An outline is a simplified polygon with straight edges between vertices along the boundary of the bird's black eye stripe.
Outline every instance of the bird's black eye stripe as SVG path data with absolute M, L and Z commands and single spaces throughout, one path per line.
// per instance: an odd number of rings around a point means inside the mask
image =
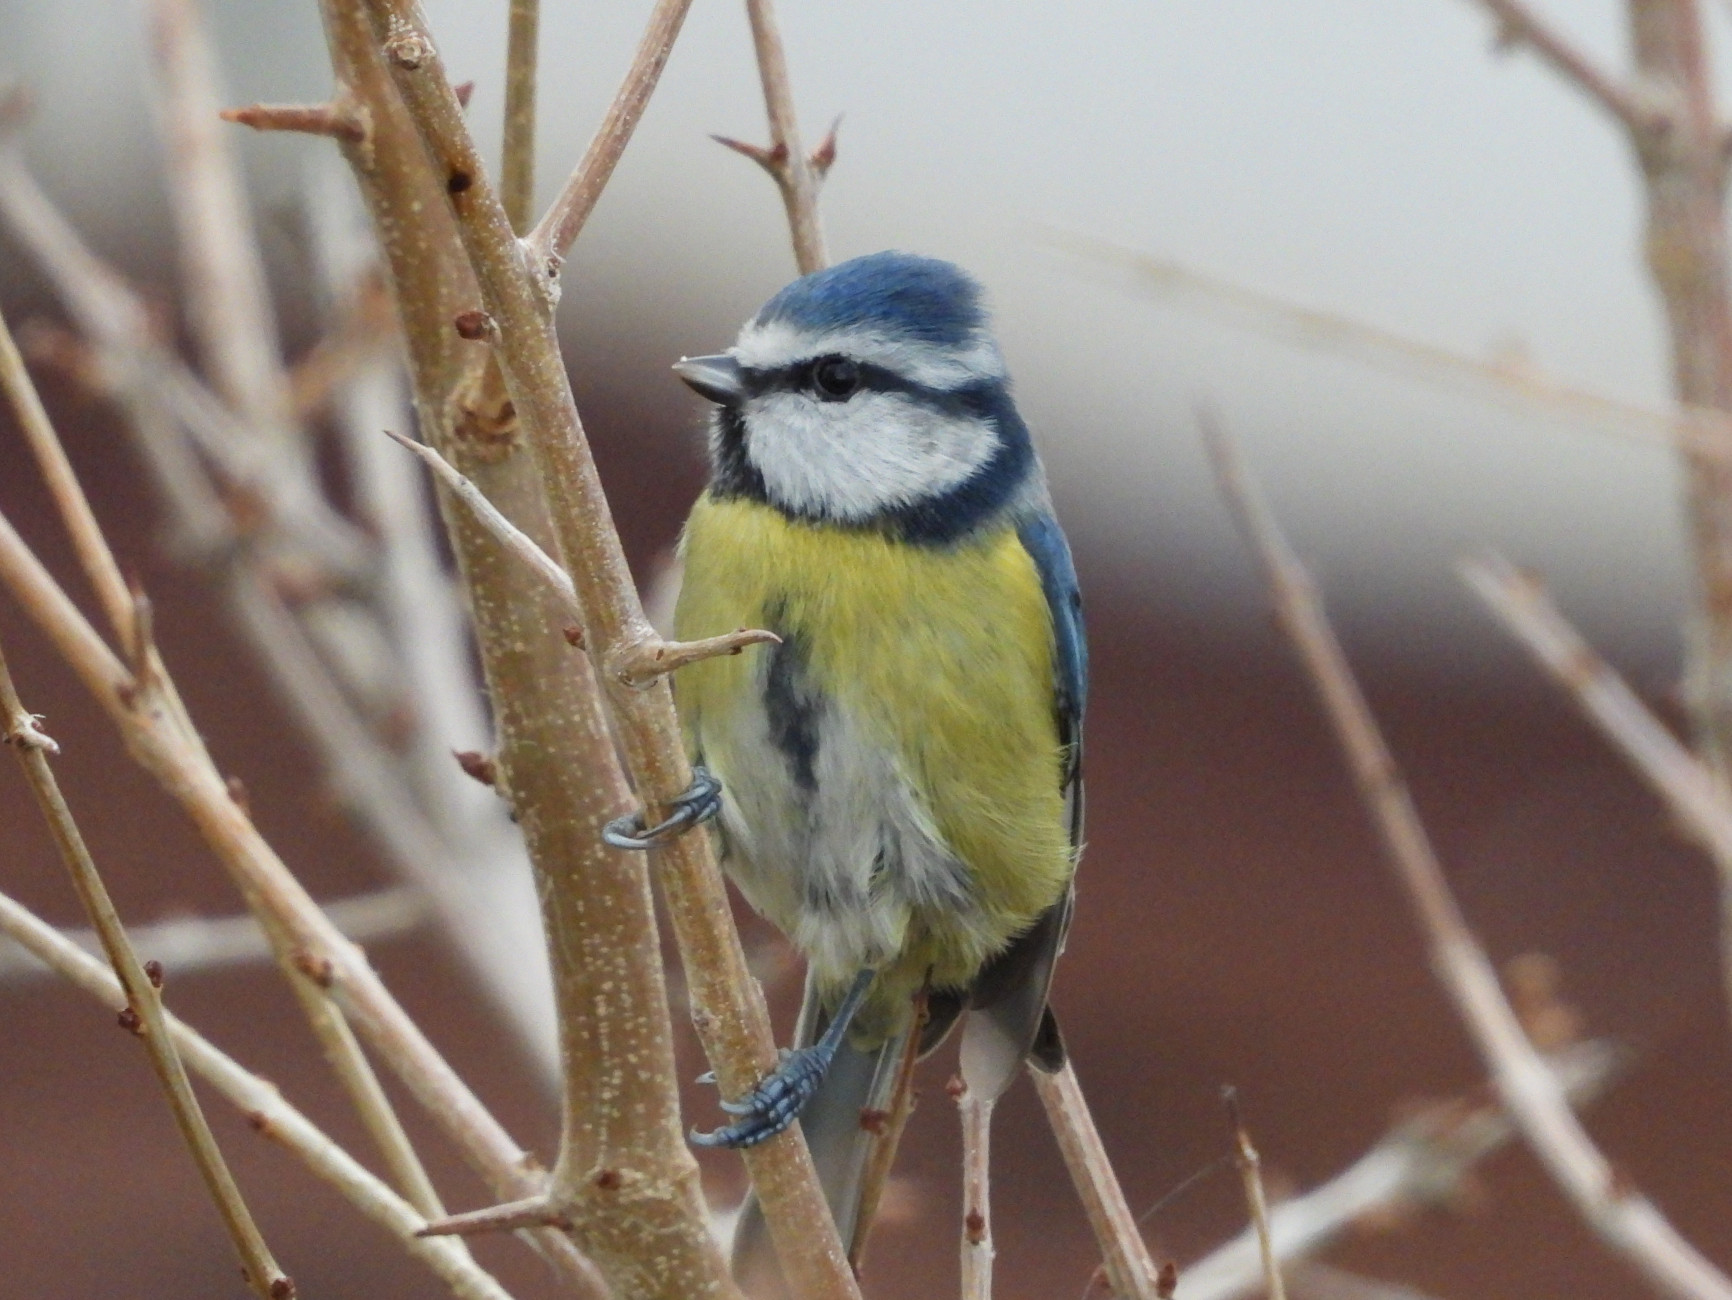
M 773 368 L 742 367 L 741 380 L 750 398 L 777 391 L 803 393 L 828 401 L 842 401 L 861 391 L 905 394 L 924 406 L 941 410 L 972 411 L 978 404 L 980 394 L 995 387 L 991 381 L 983 381 L 952 390 L 932 388 L 909 379 L 885 367 L 834 353 Z M 852 383 L 844 386 L 840 371 L 851 375 Z

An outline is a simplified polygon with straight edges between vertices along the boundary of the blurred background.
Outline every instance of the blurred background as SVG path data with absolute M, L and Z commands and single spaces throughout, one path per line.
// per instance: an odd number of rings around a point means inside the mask
M 1108 1146 L 1159 1255 L 1185 1265 L 1243 1226 L 1218 1088 L 1237 1084 L 1278 1195 L 1313 1187 L 1348 1166 L 1421 1099 L 1471 1094 L 1482 1071 L 1441 994 L 1328 734 L 1209 483 L 1193 412 L 1206 402 L 1237 435 L 1328 600 L 1468 914 L 1496 960 L 1548 953 L 1588 1033 L 1627 1045 L 1629 1063 L 1587 1118 L 1610 1156 L 1711 1258 L 1732 1265 L 1732 1048 L 1717 962 L 1714 874 L 1635 779 L 1473 603 L 1452 571 L 1460 554 L 1493 547 L 1542 572 L 1578 626 L 1672 717 L 1689 583 L 1674 455 L 1654 435 L 1669 383 L 1662 320 L 1639 263 L 1640 191 L 1622 136 L 1530 56 L 1495 51 L 1490 23 L 1465 0 L 1183 3 L 881 0 L 857 7 L 782 1 L 780 15 L 807 139 L 841 113 L 840 156 L 822 199 L 833 258 L 895 246 L 955 259 L 983 280 L 1084 581 L 1096 673 L 1089 720 L 1090 824 L 1079 911 L 1055 997 Z M 677 356 L 715 351 L 794 270 L 775 188 L 708 133 L 761 140 L 764 115 L 741 5 L 695 4 L 654 101 L 566 270 L 560 322 L 577 394 L 634 566 L 655 574 L 703 477 L 700 410 L 666 368 Z M 0 1296 L 239 1294 L 230 1253 L 138 1054 L 82 996 L 14 973 L 0 988 Z M 257 822 L 318 896 L 353 893 L 384 878 L 204 585 L 164 550 L 155 504 L 112 409 L 51 371 L 38 379 L 119 552 L 151 588 L 162 647 L 222 765 L 244 776 Z M 173 319 L 172 227 L 146 86 L 144 22 L 135 3 L 0 1 L 0 70 L 35 92 L 25 149 L 32 171 L 86 237 Z M 1513 1147 L 1484 1164 L 1447 1205 L 1357 1224 L 1330 1262 L 1440 1297 L 1623 1296 L 1639 1281 L 1583 1228 L 1527 1154 Z M 129 918 L 232 911 L 234 898 L 183 819 L 128 762 L 105 721 L 8 599 L 0 621 L 25 696 L 67 751 L 60 775 Z M 308 1296 L 428 1294 L 433 1284 L 376 1231 L 216 1106 L 211 1111 L 277 1254 Z M 550 1155 L 555 1112 L 538 1073 L 435 935 L 369 946 L 388 982 L 520 1140 Z M 1094 1248 L 1031 1092 L 1019 1087 L 995 1125 L 1000 1296 L 1081 1296 Z M 873 1297 L 955 1293 L 956 1125 L 933 1061 L 865 1280 Z M 549 3 L 543 14 L 539 175 L 547 198 L 580 152 L 629 58 L 649 5 Z M 258 967 L 177 981 L 172 1005 L 345 1137 L 355 1133 L 279 978 Z M 314 6 L 301 0 L 211 0 L 205 6 L 231 102 L 319 100 L 331 85 Z M 288 352 L 312 347 L 319 317 L 297 201 L 328 161 L 328 143 L 236 132 Z M 497 0 L 433 0 L 427 8 L 455 80 L 475 79 L 470 122 L 486 142 L 500 133 L 505 6 Z M 20 780 L 0 778 L 0 887 L 68 925 L 77 908 Z M 17 430 L 0 420 L 0 508 L 70 582 L 71 560 Z M 1626 66 L 1622 4 L 1556 0 L 1544 9 L 1608 66 Z M 0 240 L 0 302 L 11 321 L 64 319 L 49 286 L 15 243 Z M 548 1289 L 526 1251 L 490 1241 L 479 1252 L 520 1295 Z M 482 1204 L 484 1192 L 431 1139 L 424 1145 L 454 1209 Z M 1365 322 L 1362 334 L 1301 327 L 1274 300 Z M 737 1161 L 705 1158 L 719 1198 L 738 1186 Z M 771 989 L 789 1024 L 799 981 L 786 974 Z M 1598 407 L 1546 397 L 1553 384 L 1601 395 Z M 1724 7 L 1707 6 L 1717 47 L 1732 33 Z M 1403 338 L 1485 365 L 1443 365 Z M 693 1120 L 707 1125 L 713 1098 L 692 1090 Z

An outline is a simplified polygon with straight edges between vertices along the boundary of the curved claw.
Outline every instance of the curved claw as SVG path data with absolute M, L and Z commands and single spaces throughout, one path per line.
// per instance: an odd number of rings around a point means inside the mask
M 643 851 L 657 847 L 697 825 L 714 818 L 720 812 L 722 784 L 705 766 L 694 766 L 691 785 L 669 804 L 670 812 L 666 819 L 652 827 L 645 827 L 642 810 L 611 821 L 603 828 L 603 840 L 611 846 L 623 850 Z
M 721 1110 L 740 1119 L 708 1134 L 693 1130 L 688 1139 L 696 1145 L 706 1147 L 744 1148 L 757 1145 L 781 1133 L 791 1125 L 817 1091 L 834 1055 L 834 1046 L 820 1044 L 783 1054 L 782 1062 L 751 1093 L 737 1101 L 721 1101 Z

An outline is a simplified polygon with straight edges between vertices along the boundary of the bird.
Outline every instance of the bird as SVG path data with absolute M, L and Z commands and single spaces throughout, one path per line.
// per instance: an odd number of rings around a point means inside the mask
M 743 1148 L 774 1137 L 799 1115 L 843 1242 L 855 1240 L 870 1136 L 861 1113 L 887 1107 L 907 1052 L 929 1053 L 962 1020 L 961 1071 L 969 1090 L 996 1099 L 1029 1061 L 1048 1071 L 1063 1067 L 1064 1048 L 1047 996 L 1071 916 L 1082 833 L 1082 739 L 1088 656 L 1077 576 L 1029 430 L 1018 412 L 977 281 L 949 261 L 887 250 L 801 276 L 767 301 L 724 354 L 681 359 L 674 372 L 709 403 L 710 479 L 683 528 L 675 636 L 690 641 L 747 627 L 771 630 L 780 642 L 683 667 L 674 687 L 686 746 L 703 787 L 722 866 L 748 902 L 786 934 L 808 963 L 795 1047 L 747 1098 L 722 1104 L 732 1121 L 693 1142 Z M 749 1204 L 735 1238 L 736 1265 L 763 1223 Z

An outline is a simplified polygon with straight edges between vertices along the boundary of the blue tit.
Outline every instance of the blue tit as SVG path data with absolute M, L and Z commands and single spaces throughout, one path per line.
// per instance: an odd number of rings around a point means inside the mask
M 677 636 L 690 640 L 753 626 L 775 631 L 781 643 L 683 668 L 675 687 L 690 756 L 723 784 L 716 833 L 724 867 L 749 902 L 787 934 L 809 963 L 797 1048 L 704 1144 L 748 1146 L 783 1130 L 799 1112 L 845 1242 L 855 1233 L 861 1174 L 870 1144 L 859 1117 L 887 1098 L 914 1029 L 917 994 L 928 1010 L 918 1049 L 929 1050 L 964 1019 L 962 1062 L 969 1088 L 996 1098 L 1028 1059 L 1057 1069 L 1064 1053 L 1046 998 L 1070 914 L 1081 827 L 1081 740 L 1087 656 L 1075 570 L 974 280 L 947 262 L 890 251 L 848 261 L 790 283 L 748 322 L 727 354 L 680 361 L 677 375 L 712 403 L 712 478 L 685 526 Z

